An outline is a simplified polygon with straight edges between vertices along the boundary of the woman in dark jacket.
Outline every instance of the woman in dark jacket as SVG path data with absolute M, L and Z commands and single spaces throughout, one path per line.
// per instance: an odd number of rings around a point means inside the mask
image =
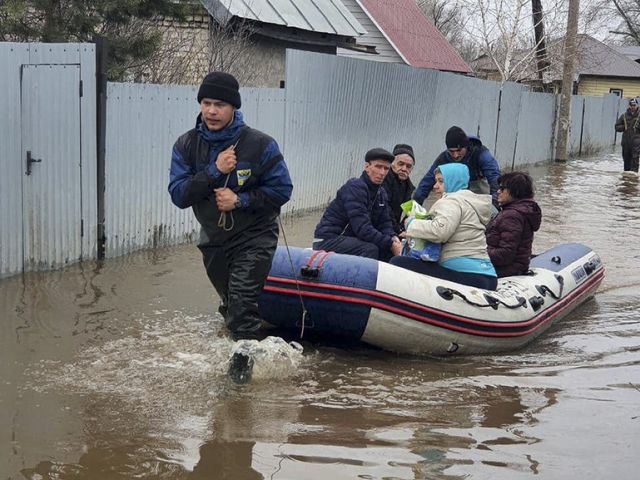
M 503 175 L 499 178 L 499 184 L 497 200 L 501 207 L 501 211 L 488 226 L 486 236 L 489 256 L 499 277 L 525 274 L 529 268 L 534 232 L 539 229 L 541 222 L 541 209 L 533 199 L 534 194 L 532 178 L 525 172 L 511 172 Z

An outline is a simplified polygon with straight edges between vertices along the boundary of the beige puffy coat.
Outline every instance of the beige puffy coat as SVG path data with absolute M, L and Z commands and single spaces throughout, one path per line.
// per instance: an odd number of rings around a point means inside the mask
M 440 262 L 457 257 L 469 257 L 483 259 L 489 259 L 485 235 L 486 228 L 491 218 L 491 195 L 476 194 L 468 190 L 460 190 L 452 193 L 445 193 L 442 198 L 435 202 L 430 211 L 433 218 L 429 220 L 414 219 L 407 228 L 407 236 L 424 239 L 429 241 L 443 244 L 441 253 Z

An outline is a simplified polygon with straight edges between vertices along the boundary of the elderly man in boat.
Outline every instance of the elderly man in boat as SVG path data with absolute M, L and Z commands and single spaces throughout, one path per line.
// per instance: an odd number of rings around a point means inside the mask
M 409 177 L 415 165 L 415 157 L 413 149 L 409 144 L 397 144 L 393 150 L 394 160 L 391 165 L 391 168 L 384 180 L 382 185 L 387 193 L 389 204 L 389 212 L 395 233 L 400 237 L 405 237 L 405 227 L 401 220 L 404 212 L 402 210 L 401 205 L 406 202 L 411 200 L 415 187 Z
M 337 192 L 336 197 L 326 209 L 314 232 L 313 249 L 372 258 L 378 260 L 388 261 L 392 257 L 401 253 L 401 242 L 395 232 L 389 213 L 387 193 L 382 185 L 395 156 L 383 148 L 375 148 L 366 152 L 364 171 L 360 177 L 348 180 Z

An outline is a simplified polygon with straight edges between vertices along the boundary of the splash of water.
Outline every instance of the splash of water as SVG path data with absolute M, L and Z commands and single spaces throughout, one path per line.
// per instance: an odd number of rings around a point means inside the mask
M 261 341 L 253 340 L 239 340 L 232 348 L 229 360 L 229 372 L 236 383 L 245 383 L 251 379 L 258 381 L 289 376 L 296 373 L 302 359 L 303 348 L 298 342 L 287 342 L 279 337 L 270 336 Z M 238 369 L 244 370 L 238 373 Z

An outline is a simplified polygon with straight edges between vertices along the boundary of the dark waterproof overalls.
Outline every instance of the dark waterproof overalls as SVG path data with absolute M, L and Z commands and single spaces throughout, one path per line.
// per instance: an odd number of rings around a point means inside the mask
M 622 132 L 622 139 L 621 143 L 624 166 L 624 171 L 633 171 L 638 172 L 639 167 L 640 147 L 640 110 L 638 109 L 633 113 L 628 109 L 624 114 L 620 116 L 615 126 L 616 131 Z

